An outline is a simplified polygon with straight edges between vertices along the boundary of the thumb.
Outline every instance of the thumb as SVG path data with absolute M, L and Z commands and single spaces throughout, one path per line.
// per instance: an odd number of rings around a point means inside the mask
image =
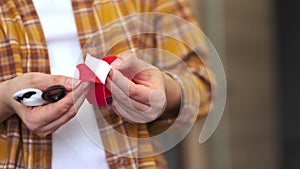
M 52 76 L 53 80 L 52 80 L 53 82 L 54 83 L 48 86 L 56 85 L 60 85 L 64 86 L 67 90 L 68 91 L 70 91 L 74 89 L 79 85 L 81 81 L 78 79 L 70 77 L 63 76 L 57 75 Z
M 112 61 L 111 66 L 118 70 L 123 70 L 127 69 L 132 68 L 133 64 L 134 66 L 135 57 L 134 53 L 130 51 L 126 51 L 124 52 L 119 54 L 117 59 L 113 62 Z

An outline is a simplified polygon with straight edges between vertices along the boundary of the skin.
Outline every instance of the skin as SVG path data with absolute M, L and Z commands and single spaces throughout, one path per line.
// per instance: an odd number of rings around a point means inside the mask
M 40 137 L 44 137 L 52 133 L 75 116 L 78 110 L 84 101 L 90 84 L 86 82 L 80 82 L 79 80 L 63 76 L 52 75 L 40 73 L 28 73 L 0 83 L 0 92 L 2 95 L 0 98 L 0 124 L 11 116 L 17 114 L 28 128 Z M 146 63 L 138 59 L 132 59 L 133 55 L 129 51 L 121 54 L 117 60 L 112 63 L 113 68 L 108 76 L 106 86 L 112 92 L 114 100 L 113 99 L 112 109 L 121 116 L 127 112 L 134 111 L 139 113 L 143 112 L 146 117 L 143 122 L 151 121 L 157 118 L 171 118 L 177 116 L 180 106 L 181 99 L 180 88 L 175 80 L 170 77 L 153 66 Z M 68 92 L 66 96 L 57 102 L 37 107 L 28 107 L 14 100 L 11 96 L 18 91 L 27 88 L 37 88 L 43 91 L 51 85 L 61 85 L 65 86 Z M 130 73 L 133 69 L 136 73 L 134 76 Z M 135 122 L 135 117 L 127 120 Z M 147 69 L 139 69 L 146 65 Z M 127 100 L 128 105 L 124 100 Z
M 89 87 L 89 83 L 82 83 L 75 79 L 62 76 L 58 76 L 45 74 L 41 73 L 27 73 L 1 83 L 0 86 L 0 93 L 3 93 L 3 97 L 0 98 L 0 121 L 1 123 L 9 117 L 16 113 L 22 120 L 29 129 L 39 136 L 43 137 L 47 135 L 52 133 L 76 115 L 76 113 L 83 102 L 85 98 Z M 50 86 L 57 84 L 64 85 L 68 92 L 66 96 L 58 102 L 42 106 L 34 107 L 28 107 L 16 101 L 11 96 L 16 92 L 22 89 L 29 88 L 36 88 L 44 90 Z
M 140 123 L 146 123 L 154 120 L 158 118 L 171 118 L 176 117 L 179 111 L 181 99 L 180 88 L 177 82 L 172 78 L 155 67 L 141 60 L 136 58 L 132 52 L 126 51 L 118 56 L 118 59 L 111 64 L 113 68 L 110 72 L 106 82 L 106 87 L 110 90 L 113 95 L 113 100 L 112 107 L 115 112 L 129 121 Z

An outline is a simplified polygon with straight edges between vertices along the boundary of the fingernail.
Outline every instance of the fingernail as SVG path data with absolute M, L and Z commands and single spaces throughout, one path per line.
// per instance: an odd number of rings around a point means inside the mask
M 114 68 L 112 68 L 109 73 L 109 76 L 112 76 L 114 72 Z
M 78 79 L 73 78 L 69 78 L 67 81 L 67 84 L 70 86 L 75 87 L 79 85 L 81 81 Z
M 83 88 L 86 89 L 89 87 L 90 83 L 88 82 L 83 82 Z
M 111 66 L 116 67 L 118 67 L 122 62 L 122 60 L 117 58 L 117 59 L 114 60 L 111 64 Z

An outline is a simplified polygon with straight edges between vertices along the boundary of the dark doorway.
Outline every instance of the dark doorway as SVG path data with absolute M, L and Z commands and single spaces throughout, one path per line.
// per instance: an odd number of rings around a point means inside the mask
M 283 164 L 282 168 L 287 169 L 299 169 L 300 167 L 300 96 L 300 27 L 300 1 L 294 0 L 277 0 L 277 13 L 278 35 L 278 41 L 279 63 L 278 67 L 280 72 L 280 95 L 281 93 L 280 101 L 281 105 L 280 116 L 282 120 L 282 134 L 283 152 L 282 156 L 283 160 Z

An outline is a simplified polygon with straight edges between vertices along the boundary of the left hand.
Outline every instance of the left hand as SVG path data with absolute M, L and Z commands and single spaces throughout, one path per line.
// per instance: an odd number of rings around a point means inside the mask
M 106 82 L 106 87 L 111 91 L 113 98 L 112 109 L 118 114 L 127 120 L 132 122 L 139 123 L 146 123 L 154 120 L 158 118 L 164 111 L 167 103 L 165 82 L 163 73 L 157 68 L 137 58 L 130 50 L 119 55 L 117 59 L 111 64 L 113 67 L 108 76 Z

